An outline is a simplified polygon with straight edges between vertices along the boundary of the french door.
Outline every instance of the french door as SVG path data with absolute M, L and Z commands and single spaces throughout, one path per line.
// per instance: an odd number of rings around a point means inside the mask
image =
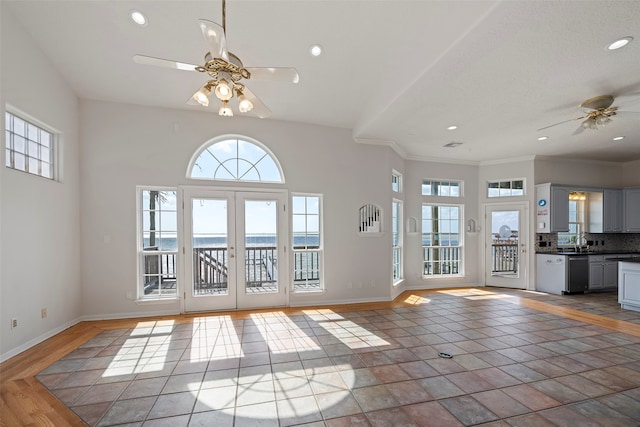
M 184 214 L 185 308 L 187 312 L 244 308 L 271 307 L 286 305 L 286 293 L 288 266 L 286 257 L 287 223 L 284 211 L 286 192 L 267 192 L 231 191 L 189 188 L 183 190 Z
M 523 289 L 527 289 L 528 262 L 527 243 L 528 228 L 527 213 L 527 203 L 515 203 L 511 204 L 485 204 L 485 222 L 484 226 L 485 234 L 485 285 L 490 286 L 496 286 Z

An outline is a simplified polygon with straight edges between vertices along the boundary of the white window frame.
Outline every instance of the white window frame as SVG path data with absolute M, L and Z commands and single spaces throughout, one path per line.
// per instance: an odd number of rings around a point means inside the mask
M 403 203 L 401 200 L 393 198 L 391 212 L 392 223 L 391 227 L 392 235 L 392 285 L 397 286 L 403 279 L 403 229 L 402 225 L 403 211 Z
M 584 235 L 585 219 L 586 200 L 569 200 L 569 232 L 558 232 L 557 246 L 564 248 L 579 246 L 581 237 Z M 575 212 L 575 221 L 571 221 L 571 212 Z
M 464 181 L 460 180 L 445 179 L 423 178 L 421 186 L 421 195 L 426 197 L 451 198 L 458 199 L 464 197 Z M 446 186 L 450 189 L 452 184 L 457 184 L 458 191 L 458 195 L 453 195 L 449 194 L 447 195 L 428 193 L 424 193 L 424 187 L 428 182 L 433 189 L 433 183 L 442 184 L 447 184 Z
M 392 170 L 392 192 L 397 193 L 402 193 L 403 189 L 402 174 L 394 170 Z M 397 189 L 394 188 L 394 184 L 397 184 Z
M 450 245 L 440 245 L 436 246 L 423 244 L 425 230 L 424 229 L 424 218 L 421 210 L 421 224 L 422 234 L 421 238 L 422 258 L 422 279 L 428 279 L 454 277 L 459 277 L 464 276 L 464 251 L 465 247 L 464 242 L 464 204 L 422 202 L 421 209 L 426 206 L 431 207 L 451 207 L 458 208 L 458 245 L 454 246 Z M 456 262 L 458 266 L 457 272 L 453 273 L 442 273 L 442 269 L 438 274 L 425 274 L 425 265 L 429 262 L 434 263 L 431 261 L 426 260 L 425 251 L 431 248 L 441 248 L 443 252 L 446 252 L 446 248 L 457 248 L 459 255 L 457 259 L 453 259 L 452 261 Z M 436 270 L 433 266 L 430 270 Z
M 522 197 L 526 196 L 526 182 L 525 178 L 517 178 L 515 179 L 505 179 L 493 180 L 487 181 L 487 198 L 491 198 L 518 197 Z M 491 195 L 491 191 L 490 184 L 497 184 L 498 195 Z M 514 183 L 522 182 L 522 189 L 514 189 Z M 521 190 L 523 194 L 513 194 L 514 190 Z M 503 189 L 508 191 L 504 191 L 505 194 L 501 194 Z M 507 188 L 506 184 L 510 184 Z
M 268 147 L 256 140 L 242 135 L 230 134 L 216 137 L 208 141 L 198 148 L 192 157 L 187 168 L 186 178 L 196 180 L 260 183 L 273 184 L 285 184 L 285 179 L 283 170 L 277 158 Z M 220 144 L 229 143 L 231 142 L 235 143 L 235 152 L 236 156 L 225 160 L 216 158 L 214 154 L 209 153 L 218 165 L 215 171 L 206 171 L 212 173 L 211 175 L 201 176 L 194 176 L 194 168 L 200 167 L 197 162 L 210 148 Z M 262 179 L 251 179 L 247 177 L 250 170 L 255 170 L 260 177 L 260 163 L 264 157 L 272 161 L 277 170 L 279 176 L 277 180 Z M 250 166 L 242 175 L 230 177 L 217 177 L 217 169 L 225 169 L 225 163 L 234 160 Z M 246 143 L 252 145 L 266 153 L 257 161 L 251 161 L 241 156 L 239 148 L 240 142 Z M 228 171 L 230 176 L 234 173 L 240 174 L 240 169 L 245 170 L 238 165 L 234 171 Z
M 179 198 L 178 188 L 172 187 L 137 186 L 136 190 L 137 246 L 137 274 L 136 301 L 150 301 L 173 300 L 179 299 L 179 286 L 180 268 L 179 249 L 181 245 L 179 234 L 179 220 L 181 202 Z M 175 192 L 176 196 L 176 222 L 175 226 L 176 230 L 176 251 L 163 250 L 153 251 L 144 250 L 144 220 L 143 218 L 144 212 L 149 209 L 143 205 L 143 193 L 144 191 Z M 175 291 L 167 294 L 145 295 L 145 277 L 150 275 L 145 272 L 145 255 L 159 255 L 161 265 L 163 257 L 173 257 L 173 275 L 176 281 L 175 287 Z M 160 228 L 158 231 L 163 232 Z
M 323 223 L 323 199 L 321 194 L 309 193 L 292 193 L 291 196 L 291 242 L 291 283 L 290 288 L 292 293 L 306 293 L 325 292 L 324 273 L 323 269 L 324 265 Z M 306 207 L 307 207 L 306 198 L 318 198 L 318 248 L 296 248 L 294 244 L 295 235 L 294 224 L 294 217 L 297 215 L 307 216 Z M 304 284 L 296 284 L 297 271 L 296 270 L 296 261 L 306 258 L 304 254 L 316 259 L 317 266 L 318 282 L 317 288 L 308 288 L 309 284 L 306 284 L 306 289 Z M 294 210 L 294 198 L 305 198 L 305 213 L 296 213 Z M 305 226 L 305 235 L 309 233 Z
M 61 133 L 50 126 L 31 116 L 19 110 L 7 105 L 5 111 L 5 167 L 14 170 L 36 176 L 53 181 L 59 181 L 59 169 L 58 154 L 60 143 Z M 10 116 L 18 119 L 26 123 L 26 125 L 36 129 L 40 132 L 45 132 L 50 135 L 49 152 L 48 159 L 43 157 L 41 153 L 42 148 L 44 148 L 40 138 L 37 140 L 28 138 L 28 134 L 24 136 L 25 142 L 25 169 L 17 168 L 15 164 L 15 154 L 18 152 L 14 149 L 13 140 L 17 135 L 14 131 L 9 129 L 9 125 L 8 120 Z M 49 176 L 43 175 L 41 166 L 42 162 L 48 164 L 50 168 L 50 172 Z M 34 172 L 30 167 L 29 158 L 36 159 L 38 166 L 38 170 Z M 37 148 L 38 152 L 36 156 L 30 155 L 30 148 Z

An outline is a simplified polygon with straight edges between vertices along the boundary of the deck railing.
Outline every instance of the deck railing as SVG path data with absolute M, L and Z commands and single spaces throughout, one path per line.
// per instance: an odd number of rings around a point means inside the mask
M 423 246 L 423 276 L 446 275 L 454 275 L 460 273 L 461 259 L 461 246 L 443 246 L 439 247 Z
M 201 247 L 193 249 L 193 256 L 194 290 L 196 294 L 201 294 L 224 291 L 228 286 L 228 251 L 226 247 Z M 245 278 L 247 288 L 253 288 L 273 286 L 278 283 L 278 263 L 276 246 L 262 246 L 260 247 L 246 247 L 245 252 Z M 156 292 L 160 289 L 175 288 L 177 277 L 176 278 L 177 252 L 145 254 L 145 294 Z M 293 286 L 298 288 L 319 286 L 319 258 L 318 247 L 307 247 L 303 251 L 294 250 L 293 271 Z
M 492 259 L 492 273 L 518 273 L 518 242 L 494 242 L 492 245 L 492 251 L 491 255 Z

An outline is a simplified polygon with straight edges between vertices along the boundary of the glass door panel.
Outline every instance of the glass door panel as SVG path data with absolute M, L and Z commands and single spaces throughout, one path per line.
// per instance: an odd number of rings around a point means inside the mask
M 528 255 L 526 248 L 527 227 L 526 204 L 512 204 L 508 205 L 487 205 L 485 213 L 485 285 L 525 289 L 528 285 L 526 280 Z
M 260 193 L 237 193 L 236 205 L 238 210 L 243 212 L 242 218 L 239 215 L 238 230 L 244 237 L 239 243 L 238 254 L 242 253 L 244 258 L 242 276 L 239 280 L 243 287 L 243 291 L 238 293 L 238 303 L 240 307 L 284 306 L 286 302 L 285 287 L 283 279 L 286 275 L 287 264 L 283 245 L 281 236 L 287 236 L 287 225 L 283 207 L 286 199 L 286 194 Z
M 245 308 L 281 306 L 286 304 L 285 284 L 287 279 L 285 248 L 282 242 L 286 242 L 288 227 L 284 211 L 286 192 L 264 193 L 221 191 L 202 189 L 184 189 L 185 210 L 184 215 L 186 282 L 189 286 L 185 293 L 185 312 Z

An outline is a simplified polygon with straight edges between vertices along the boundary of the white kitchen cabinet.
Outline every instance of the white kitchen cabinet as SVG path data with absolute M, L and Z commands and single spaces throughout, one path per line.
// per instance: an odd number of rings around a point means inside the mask
M 603 264 L 603 288 L 611 288 L 615 289 L 618 285 L 618 261 L 607 261 L 605 260 Z
M 606 290 L 615 289 L 618 285 L 618 257 L 622 258 L 625 255 L 589 255 L 589 285 L 588 290 Z M 614 260 L 610 259 L 612 258 L 617 258 Z
M 604 288 L 604 273 L 603 256 L 599 255 L 589 255 L 589 281 L 588 290 L 600 290 Z
M 569 195 L 570 189 L 566 187 L 551 186 L 551 202 L 552 208 L 551 215 L 551 232 L 569 232 Z
M 536 185 L 536 199 L 537 203 L 536 212 L 536 231 L 539 233 L 565 232 L 569 231 L 569 197 L 570 187 L 557 186 L 548 183 Z
M 640 188 L 625 188 L 623 192 L 624 220 L 624 232 L 640 232 Z
M 627 309 L 631 310 L 640 311 L 640 263 L 636 262 L 619 262 L 619 277 L 618 300 L 623 309 Z
M 614 233 L 623 231 L 623 194 L 622 190 L 616 189 L 603 189 L 604 196 L 603 199 L 604 206 L 603 231 L 606 233 Z

